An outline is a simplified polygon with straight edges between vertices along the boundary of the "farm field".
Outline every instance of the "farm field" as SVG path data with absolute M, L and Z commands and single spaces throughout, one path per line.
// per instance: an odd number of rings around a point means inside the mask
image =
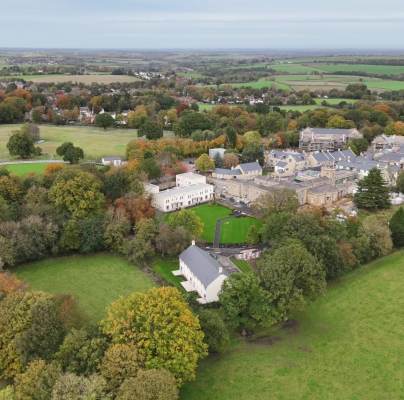
M 404 81 L 399 81 L 393 80 L 344 75 L 322 75 L 299 74 L 295 75 L 275 75 L 270 78 L 265 78 L 255 81 L 230 84 L 233 87 L 249 87 L 257 89 L 274 86 L 280 89 L 289 90 L 320 90 L 325 89 L 329 90 L 334 88 L 339 89 L 343 89 L 348 85 L 354 83 L 365 83 L 370 89 L 379 90 L 399 90 L 404 89 Z
M 310 64 L 305 64 L 307 67 L 311 67 L 320 71 L 331 73 L 342 72 L 352 72 L 365 73 L 385 75 L 397 75 L 404 74 L 404 66 L 396 65 L 383 65 L 361 64 L 351 64 L 335 63 L 331 64 L 321 63 L 314 63 Z
M 11 79 L 23 79 L 26 81 L 30 81 L 38 83 L 59 83 L 68 82 L 90 84 L 92 83 L 107 84 L 118 82 L 125 83 L 134 82 L 140 80 L 137 78 L 132 76 L 120 75 L 94 74 L 84 75 L 61 75 L 55 74 L 53 75 L 32 75 L 8 76 L 0 77 L 0 81 L 2 79 L 6 80 Z
M 231 400 L 235 399 L 250 400 L 272 399 L 277 400 L 308 400 L 360 399 L 373 400 L 402 398 L 402 379 L 404 372 L 404 337 L 402 333 L 404 298 L 402 283 L 404 279 L 404 252 L 400 251 L 371 263 L 353 272 L 328 288 L 326 295 L 309 305 L 305 311 L 296 314 L 289 325 L 271 330 L 268 337 L 258 337 L 253 340 L 236 342 L 226 354 L 208 358 L 201 364 L 195 382 L 187 384 L 182 391 L 182 400 Z
M 350 64 L 334 62 L 335 63 L 321 63 L 302 61 L 301 63 L 295 62 L 288 62 L 268 65 L 268 67 L 280 73 L 297 74 L 328 73 L 335 73 L 342 72 L 347 73 L 351 72 L 358 73 L 364 73 L 386 75 L 397 75 L 404 74 L 404 66 L 394 65 L 384 65 L 362 64 Z
M 27 175 L 32 173 L 40 175 L 44 172 L 48 164 L 44 162 L 42 163 L 33 163 L 15 164 L 1 165 L 0 163 L 0 168 L 6 168 L 9 172 L 18 176 L 22 176 Z
M 121 296 L 126 295 L 134 291 L 145 291 L 153 286 L 152 280 L 138 268 L 120 257 L 108 254 L 99 254 L 95 255 L 82 255 L 48 259 L 31 263 L 18 267 L 13 271 L 21 279 L 28 283 L 32 289 L 45 291 L 56 294 L 72 294 L 78 301 L 79 306 L 85 314 L 91 321 L 95 322 L 102 318 L 108 305 Z
M 87 127 L 83 126 L 64 126 L 40 125 L 40 130 L 41 138 L 46 141 L 39 145 L 42 149 L 44 159 L 60 158 L 56 154 L 56 148 L 64 142 L 72 142 L 77 146 L 83 148 L 86 159 L 95 159 L 107 155 L 125 156 L 126 144 L 137 137 L 136 129 L 125 129 L 111 128 L 107 130 L 91 126 Z M 14 130 L 18 130 L 21 125 L 0 125 L 0 160 L 8 160 L 10 157 L 6 146 L 9 138 Z

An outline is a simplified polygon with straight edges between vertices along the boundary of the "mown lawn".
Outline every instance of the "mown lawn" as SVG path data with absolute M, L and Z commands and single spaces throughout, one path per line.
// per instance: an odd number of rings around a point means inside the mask
M 135 266 L 130 264 L 121 257 L 103 253 L 94 255 L 81 255 L 48 259 L 23 265 L 14 270 L 18 277 L 27 282 L 33 289 L 58 294 L 71 294 L 77 298 L 79 306 L 92 322 L 99 321 L 105 314 L 105 310 L 108 305 L 119 297 L 135 291 L 143 291 L 154 286 L 151 278 Z
M 247 235 L 251 226 L 256 225 L 260 227 L 263 223 L 254 218 L 250 217 L 231 217 L 230 219 L 223 221 L 221 231 L 221 244 L 241 244 L 245 243 L 247 239 Z
M 274 329 L 270 337 L 252 342 L 238 342 L 226 354 L 209 358 L 200 365 L 196 381 L 185 386 L 182 392 L 182 400 L 260 400 L 264 399 L 281 400 L 335 400 L 339 399 L 362 400 L 403 399 L 404 353 L 404 289 L 404 252 L 398 252 L 357 270 L 329 288 L 326 295 L 313 303 L 304 311 L 293 316 L 296 323 L 287 328 Z
M 223 218 L 231 214 L 231 210 L 223 206 L 216 204 L 205 204 L 191 208 L 202 220 L 204 224 L 202 239 L 207 242 L 212 243 L 214 239 L 216 223 L 217 219 Z
M 179 264 L 178 257 L 174 259 L 158 259 L 153 262 L 152 267 L 153 271 L 166 283 L 181 289 L 183 289 L 179 282 L 183 281 L 183 277 L 179 276 L 173 276 L 172 271 L 179 269 Z
M 6 168 L 9 172 L 18 176 L 22 176 L 33 173 L 38 174 L 38 175 L 43 174 L 48 164 L 46 163 L 29 163 L 25 164 L 18 164 L 0 165 L 0 168 Z

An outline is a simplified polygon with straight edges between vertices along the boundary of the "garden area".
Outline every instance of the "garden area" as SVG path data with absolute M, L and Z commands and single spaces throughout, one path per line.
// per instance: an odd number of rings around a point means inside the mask
M 261 226 L 261 222 L 252 217 L 242 216 L 236 216 L 232 215 L 232 210 L 219 204 L 203 204 L 190 209 L 200 217 L 204 225 L 201 239 L 208 243 L 213 243 L 215 238 L 216 224 L 219 219 L 223 219 L 221 228 L 220 239 L 220 244 L 242 244 L 247 242 L 247 235 L 250 227 L 254 225 Z
M 104 316 L 106 307 L 121 296 L 127 295 L 135 291 L 144 291 L 154 286 L 152 279 L 138 268 L 120 257 L 105 253 L 91 255 L 81 255 L 47 259 L 22 265 L 13 270 L 20 279 L 28 283 L 32 289 L 57 294 L 72 294 L 78 301 L 79 307 L 92 322 L 96 322 Z
M 210 400 L 230 400 L 234 399 L 255 400 L 271 398 L 282 399 L 363 399 L 372 400 L 402 398 L 402 372 L 404 368 L 404 345 L 402 336 L 404 297 L 402 286 L 404 279 L 404 252 L 397 252 L 373 262 L 347 275 L 328 289 L 326 295 L 319 298 L 304 311 L 293 315 L 289 323 L 271 330 L 267 335 L 237 342 L 222 357 L 213 356 L 203 361 L 199 369 L 196 382 L 187 384 L 182 391 L 182 398 L 189 400 L 205 400 L 208 391 Z

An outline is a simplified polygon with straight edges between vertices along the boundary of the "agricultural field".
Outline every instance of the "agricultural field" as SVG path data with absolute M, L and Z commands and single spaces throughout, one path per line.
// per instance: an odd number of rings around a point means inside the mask
M 322 63 L 305 64 L 307 67 L 311 67 L 320 71 L 327 73 L 348 72 L 367 73 L 371 74 L 390 75 L 397 75 L 404 74 L 404 66 L 394 65 L 382 65 L 360 64 L 350 64 L 336 63 L 330 64 Z
M 292 111 L 296 111 L 303 112 L 312 110 L 320 108 L 327 108 L 322 104 L 325 100 L 329 105 L 338 105 L 339 103 L 344 101 L 348 104 L 353 104 L 359 100 L 349 99 L 338 98 L 322 99 L 319 98 L 314 100 L 316 104 L 310 105 L 288 105 L 280 106 L 279 108 L 283 110 Z
M 362 267 L 329 287 L 326 295 L 309 305 L 306 310 L 295 314 L 289 323 L 251 339 L 236 341 L 227 353 L 210 357 L 203 362 L 198 371 L 196 381 L 185 386 L 182 391 L 182 400 L 231 400 L 235 399 L 250 400 L 272 399 L 287 400 L 365 399 L 372 400 L 402 398 L 402 379 L 404 372 L 404 338 L 402 333 L 404 298 L 402 283 L 404 279 L 404 252 L 398 252 Z
M 30 81 L 38 83 L 61 83 L 68 82 L 88 84 L 94 83 L 105 84 L 109 84 L 118 82 L 123 83 L 128 83 L 138 81 L 139 79 L 133 76 L 119 75 L 95 74 L 85 75 L 64 75 L 53 74 L 51 75 L 30 75 L 8 76 L 0 77 L 0 80 L 19 79 L 23 79 L 26 81 Z
M 268 87 L 274 87 L 288 91 L 293 90 L 321 90 L 344 89 L 347 85 L 355 83 L 364 83 L 371 89 L 383 91 L 384 90 L 400 90 L 404 89 L 404 81 L 399 81 L 393 80 L 344 75 L 321 75 L 300 74 L 296 75 L 275 75 L 269 78 L 263 78 L 259 80 L 250 82 L 235 83 L 230 85 L 235 88 L 246 87 L 257 89 Z
M 58 294 L 72 294 L 78 301 L 79 307 L 91 321 L 96 322 L 104 316 L 106 307 L 115 300 L 134 291 L 145 291 L 154 285 L 150 277 L 138 268 L 120 257 L 109 254 L 99 254 L 95 255 L 81 255 L 48 259 L 23 265 L 12 271 L 21 279 L 29 284 L 32 289 Z
M 72 142 L 77 146 L 83 148 L 86 159 L 97 159 L 103 156 L 108 155 L 125 156 L 127 142 L 137 138 L 137 132 L 133 129 L 125 129 L 111 128 L 107 130 L 91 126 L 87 127 L 83 126 L 66 126 L 40 125 L 40 131 L 41 137 L 45 142 L 39 145 L 42 149 L 43 154 L 42 158 L 47 159 L 59 158 L 56 154 L 56 148 L 65 142 Z M 21 125 L 0 125 L 0 160 L 8 160 L 10 157 L 6 146 L 9 138 L 14 130 L 18 130 Z
M 36 163 L 21 163 L 2 165 L 0 163 L 0 168 L 4 168 L 6 169 L 11 173 L 18 176 L 24 176 L 30 174 L 35 174 L 42 175 L 45 170 L 48 164 L 44 162 L 40 162 Z

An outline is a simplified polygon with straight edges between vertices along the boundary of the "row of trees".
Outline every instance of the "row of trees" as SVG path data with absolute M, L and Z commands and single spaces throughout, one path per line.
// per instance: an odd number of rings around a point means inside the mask
M 0 398 L 22 400 L 110 399 L 127 400 L 135 398 L 139 400 L 176 400 L 182 384 L 194 378 L 198 361 L 207 354 L 207 345 L 198 319 L 183 299 L 179 291 L 173 288 L 152 289 L 143 294 L 135 293 L 114 303 L 109 307 L 106 318 L 96 327 L 86 327 L 74 302 L 69 296 L 54 296 L 41 292 L 27 290 L 26 286 L 13 276 L 2 272 L 0 276 L 0 379 L 13 384 L 0 391 Z
M 298 203 L 294 192 L 283 190 L 262 197 L 255 203 L 255 212 L 265 222 L 259 231 L 254 230 L 250 231 L 250 238 L 253 242 L 260 243 L 268 249 L 257 262 L 253 274 L 235 274 L 225 281 L 220 297 L 221 308 L 227 323 L 232 327 L 246 333 L 254 331 L 258 326 L 268 326 L 287 320 L 293 311 L 302 307 L 309 301 L 325 292 L 327 283 L 361 265 L 391 252 L 394 247 L 399 248 L 404 246 L 404 210 L 399 208 L 388 222 L 385 217 L 374 214 L 362 220 L 351 217 L 345 220 L 339 220 L 320 211 L 310 212 L 297 212 Z

